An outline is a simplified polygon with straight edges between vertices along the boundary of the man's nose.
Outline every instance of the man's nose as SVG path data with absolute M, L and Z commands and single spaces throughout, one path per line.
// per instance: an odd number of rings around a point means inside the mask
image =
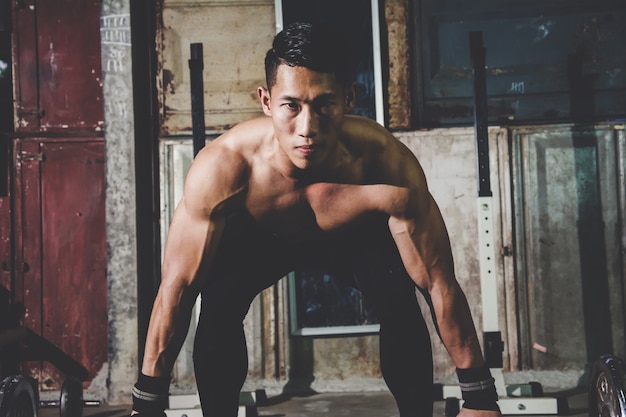
M 312 109 L 308 107 L 304 107 L 301 111 L 299 116 L 298 127 L 298 135 L 302 137 L 309 138 L 314 138 L 318 134 L 319 130 L 319 122 L 318 117 Z

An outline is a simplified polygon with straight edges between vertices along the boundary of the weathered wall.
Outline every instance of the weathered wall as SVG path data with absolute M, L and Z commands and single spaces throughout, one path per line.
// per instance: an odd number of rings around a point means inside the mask
M 386 35 L 388 51 L 388 64 L 386 69 L 388 73 L 387 92 L 388 125 L 394 129 L 409 129 L 411 125 L 411 81 L 409 69 L 411 65 L 411 54 L 409 37 L 411 33 L 411 28 L 409 12 L 409 0 L 386 0 L 384 4 L 385 30 L 380 31 Z
M 163 48 L 161 55 L 163 70 L 162 78 L 163 91 L 162 100 L 164 117 L 162 127 L 163 135 L 191 132 L 190 80 L 188 63 L 191 43 L 203 43 L 204 69 L 203 73 L 206 129 L 210 132 L 222 131 L 243 120 L 262 114 L 256 93 L 257 87 L 265 84 L 263 64 L 265 53 L 269 49 L 275 30 L 273 0 L 215 0 L 197 1 L 165 0 L 163 11 Z
M 109 365 L 108 374 L 98 378 L 99 389 L 108 389 L 108 400 L 112 403 L 128 403 L 130 399 L 130 388 L 136 379 L 137 371 L 137 283 L 135 165 L 133 101 L 129 0 L 104 0 L 102 4 L 101 21 L 103 88 L 105 111 L 106 191 L 107 254 L 109 332 Z

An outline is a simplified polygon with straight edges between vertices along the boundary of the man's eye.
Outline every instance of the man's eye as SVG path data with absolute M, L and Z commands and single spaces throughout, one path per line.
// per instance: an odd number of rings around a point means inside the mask
M 320 104 L 319 108 L 319 112 L 322 114 L 327 115 L 333 113 L 333 111 L 335 107 L 335 103 L 333 102 L 325 102 Z
M 288 108 L 290 110 L 298 110 L 298 105 L 295 103 L 285 103 L 284 106 Z

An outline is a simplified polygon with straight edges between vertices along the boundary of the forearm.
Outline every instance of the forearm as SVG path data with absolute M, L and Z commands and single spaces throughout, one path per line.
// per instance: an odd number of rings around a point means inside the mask
M 141 372 L 145 375 L 159 377 L 169 377 L 177 357 L 187 334 L 190 322 L 192 309 L 197 296 L 197 292 L 188 287 L 167 287 L 161 286 L 154 303 L 147 335 Z
M 438 294 L 439 290 L 435 288 L 431 293 L 442 340 L 456 366 L 459 383 L 462 392 L 464 415 L 499 416 L 498 397 L 490 371 L 485 365 L 473 322 L 467 300 L 455 280 L 453 285 L 442 295 Z
M 435 285 L 430 289 L 430 293 L 441 339 L 456 367 L 463 369 L 481 367 L 484 362 L 476 331 L 469 307 L 465 296 L 458 284 L 455 282 L 450 284 L 440 285 Z

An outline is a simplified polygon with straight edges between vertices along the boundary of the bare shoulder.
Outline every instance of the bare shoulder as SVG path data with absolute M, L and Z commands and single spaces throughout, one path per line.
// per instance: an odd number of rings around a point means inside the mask
M 411 150 L 388 130 L 372 119 L 356 116 L 350 116 L 346 118 L 347 145 L 355 155 L 361 152 L 367 172 L 374 173 L 380 176 L 371 180 L 398 186 L 422 189 L 427 187 L 423 171 L 416 157 Z
M 243 204 L 242 199 L 236 198 L 243 195 L 248 187 L 251 168 L 254 160 L 253 156 L 262 145 L 264 136 L 267 129 L 267 122 L 263 119 L 255 119 L 237 125 L 205 146 L 195 158 L 187 175 L 184 192 L 186 204 L 206 216 L 212 216 L 219 213 L 222 209 L 230 207 L 239 203 Z

